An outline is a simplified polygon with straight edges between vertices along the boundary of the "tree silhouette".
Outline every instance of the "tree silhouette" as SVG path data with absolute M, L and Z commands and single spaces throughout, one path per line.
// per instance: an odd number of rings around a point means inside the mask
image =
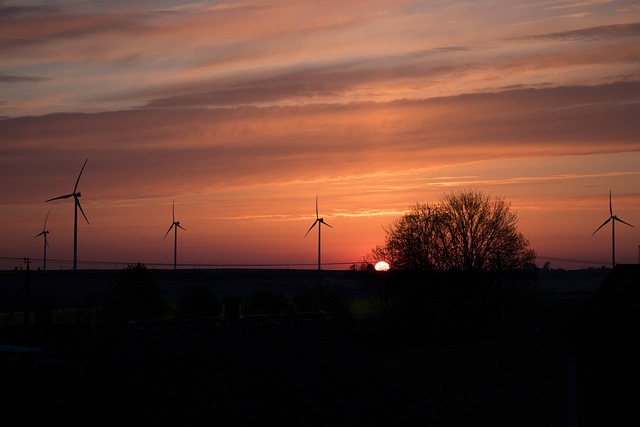
M 416 203 L 408 212 L 385 229 L 387 234 L 384 246 L 374 248 L 375 255 L 384 256 L 394 269 L 414 271 L 461 271 L 465 272 L 496 271 L 518 271 L 532 268 L 535 264 L 535 252 L 529 248 L 529 242 L 517 228 L 517 215 L 510 210 L 510 205 L 501 198 L 491 196 L 476 190 L 464 190 L 443 195 L 438 204 Z
M 376 247 L 373 252 L 379 256 L 384 255 L 386 259 L 394 269 L 414 271 L 429 271 L 439 269 L 442 262 L 439 258 L 441 254 L 441 248 L 444 244 L 442 237 L 444 230 L 443 216 L 439 207 L 426 204 L 416 203 L 406 214 L 384 229 L 387 234 L 386 243 L 383 247 Z
M 116 279 L 106 290 L 103 296 L 102 315 L 107 320 L 116 321 L 136 319 L 145 319 L 160 318 L 166 315 L 166 305 L 160 294 L 158 285 L 151 271 L 147 270 L 144 264 L 139 263 L 130 265 L 118 272 Z

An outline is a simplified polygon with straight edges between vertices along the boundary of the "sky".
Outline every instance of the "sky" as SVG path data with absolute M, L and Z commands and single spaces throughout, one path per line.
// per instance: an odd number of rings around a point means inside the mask
M 615 223 L 615 263 L 640 263 L 640 4 L 635 0 L 526 1 L 270 0 L 210 1 L 0 1 L 0 217 L 3 227 L 0 243 L 0 269 L 21 268 L 29 257 L 31 269 L 43 267 L 45 244 L 41 231 L 47 230 L 47 269 L 70 269 L 73 261 L 74 199 L 46 200 L 71 193 L 82 169 L 77 189 L 88 224 L 80 213 L 77 228 L 77 268 L 116 268 L 139 262 L 154 268 L 173 268 L 174 246 L 173 220 L 180 221 L 177 237 L 178 268 L 247 266 L 316 269 L 318 258 L 318 226 L 305 235 L 319 214 L 330 227 L 321 227 L 321 269 L 346 269 L 385 241 L 385 229 L 417 203 L 436 203 L 446 192 L 473 189 L 505 200 L 517 215 L 519 228 L 537 254 L 536 265 L 570 269 L 612 266 L 612 223 L 593 233 L 610 216 L 609 193 L 613 214 L 635 227 Z

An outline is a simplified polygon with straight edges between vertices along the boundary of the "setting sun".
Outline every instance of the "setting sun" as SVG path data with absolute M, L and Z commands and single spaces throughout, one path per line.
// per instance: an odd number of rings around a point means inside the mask
M 390 267 L 388 263 L 384 261 L 380 261 L 375 264 L 375 270 L 378 271 L 385 271 L 389 270 Z

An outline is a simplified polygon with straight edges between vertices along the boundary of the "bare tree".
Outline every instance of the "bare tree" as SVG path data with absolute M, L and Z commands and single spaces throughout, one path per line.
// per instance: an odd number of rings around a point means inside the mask
M 394 268 L 405 270 L 424 271 L 438 269 L 440 260 L 437 256 L 437 246 L 441 243 L 442 239 L 438 237 L 441 230 L 440 222 L 442 217 L 438 207 L 427 204 L 416 203 L 407 213 L 389 226 L 385 227 L 386 237 L 386 251 Z
M 534 266 L 535 252 L 529 248 L 529 242 L 517 228 L 517 215 L 510 210 L 510 205 L 501 198 L 491 196 L 476 190 L 463 190 L 443 195 L 438 204 L 427 204 L 417 203 L 403 216 L 384 229 L 387 233 L 385 244 L 382 248 L 378 247 L 374 250 L 378 254 L 386 254 L 393 269 L 419 271 L 510 271 L 526 269 Z
M 442 251 L 447 257 L 447 270 L 471 271 L 517 270 L 533 266 L 536 254 L 529 247 L 529 242 L 517 229 L 517 215 L 510 210 L 510 205 L 504 199 L 490 196 L 474 190 L 464 190 L 444 195 L 442 199 L 442 210 L 447 213 L 443 223 L 444 231 L 444 243 L 448 243 L 449 250 Z

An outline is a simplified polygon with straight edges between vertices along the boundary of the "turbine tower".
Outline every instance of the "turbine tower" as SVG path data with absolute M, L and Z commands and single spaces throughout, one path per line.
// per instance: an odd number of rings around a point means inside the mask
M 610 189 L 609 199 L 610 217 L 595 230 L 592 235 L 593 235 L 605 225 L 610 222 L 612 226 L 612 268 L 616 266 L 615 257 L 615 222 L 618 221 L 629 226 L 634 227 L 634 226 L 628 223 L 614 215 L 612 210 L 611 193 Z
M 79 199 L 81 197 L 81 193 L 77 191 L 77 188 L 82 174 L 88 160 L 88 157 L 84 163 L 78 176 L 72 193 L 60 196 L 46 200 L 45 202 L 73 197 L 74 201 L 74 245 L 73 266 L 73 270 L 77 270 L 77 224 L 78 210 L 79 208 L 87 223 L 90 224 L 80 204 Z
M 180 225 L 180 222 L 175 220 L 175 200 L 174 198 L 172 209 L 172 223 L 165 235 L 163 239 L 164 240 L 173 227 L 174 231 L 174 270 L 178 269 L 177 268 L 177 229 L 180 228 L 186 230 L 185 228 Z
M 321 226 L 324 225 L 334 228 L 332 226 L 324 221 L 323 218 L 319 217 L 318 208 L 318 195 L 316 195 L 316 218 L 312 225 L 309 229 L 305 235 L 305 238 L 311 230 L 318 224 L 318 271 L 322 270 L 321 269 Z
M 50 211 L 48 211 L 46 216 L 45 219 L 42 231 L 35 236 L 34 235 L 34 239 L 42 235 L 44 240 L 43 262 L 43 271 L 47 270 L 46 269 L 46 258 L 47 248 L 49 245 L 47 239 L 47 235 L 50 231 L 46 230 L 46 225 L 47 221 Z

